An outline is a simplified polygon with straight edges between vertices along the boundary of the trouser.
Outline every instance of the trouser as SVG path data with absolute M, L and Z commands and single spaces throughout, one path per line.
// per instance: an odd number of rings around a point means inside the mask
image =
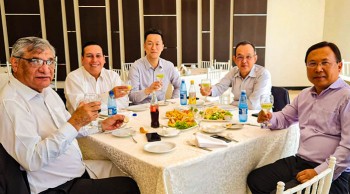
M 286 158 L 280 159 L 273 163 L 254 170 L 248 175 L 247 182 L 250 189 L 253 194 L 266 194 L 275 193 L 276 186 L 278 181 L 282 181 L 286 184 L 285 187 L 287 189 L 295 186 L 300 184 L 296 179 L 296 175 L 301 171 L 307 169 L 312 169 L 319 165 L 318 163 L 311 162 L 303 159 L 297 156 L 291 156 Z M 348 180 L 350 173 L 344 172 L 336 179 L 332 183 L 331 188 L 329 194 L 347 194 L 349 191 Z
M 88 194 L 107 194 L 105 193 L 112 194 L 139 194 L 140 192 L 138 187 L 135 181 L 128 177 L 113 177 L 101 179 L 91 179 L 86 171 L 80 178 L 76 178 L 61 185 L 55 188 L 51 188 L 47 190 L 40 193 L 41 194 L 83 194 L 81 193 Z

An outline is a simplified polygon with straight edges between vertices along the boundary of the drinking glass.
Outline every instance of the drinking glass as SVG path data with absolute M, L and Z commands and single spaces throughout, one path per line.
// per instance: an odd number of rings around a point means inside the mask
M 195 112 L 194 117 L 195 120 L 198 125 L 198 126 L 200 130 L 200 126 L 202 119 L 203 121 L 204 115 L 203 108 L 201 107 L 196 107 L 194 111 Z
M 123 86 L 127 86 L 127 89 L 122 92 L 129 93 L 132 89 L 132 87 L 131 82 L 132 81 L 128 80 L 124 82 L 123 81 Z
M 157 81 L 160 81 L 158 82 L 162 83 L 164 76 L 164 74 L 163 73 L 159 73 L 156 75 Z M 159 91 L 161 89 L 160 87 Z
M 101 102 L 101 96 L 99 94 L 93 93 L 86 93 L 84 94 L 84 98 L 83 100 L 85 103 L 96 102 L 96 101 Z M 97 127 L 97 122 L 96 120 L 91 122 L 88 125 L 89 128 Z M 98 110 L 98 112 L 102 111 L 100 110 L 102 109 Z
M 264 94 L 260 96 L 260 104 L 262 109 L 265 113 L 266 114 L 272 109 L 273 105 L 274 99 L 273 95 L 270 95 Z M 266 122 L 261 123 L 261 128 L 269 128 L 267 127 L 271 124 L 267 121 L 264 121 Z
M 205 91 L 208 93 L 210 92 L 211 88 L 211 80 L 209 79 L 202 79 L 201 82 L 201 86 L 204 90 Z M 207 101 L 207 96 L 205 96 L 205 101 Z

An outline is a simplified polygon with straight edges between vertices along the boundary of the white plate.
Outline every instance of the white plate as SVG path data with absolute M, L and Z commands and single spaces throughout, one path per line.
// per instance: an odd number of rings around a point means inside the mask
M 116 129 L 118 130 L 114 130 L 112 133 L 112 135 L 116 136 L 117 137 L 128 137 L 135 134 L 135 131 L 130 129 Z
M 144 150 L 153 153 L 166 153 L 172 151 L 176 148 L 176 144 L 171 142 L 166 142 L 158 141 L 156 142 L 151 142 L 144 145 Z
M 225 110 L 230 111 L 234 111 L 239 109 L 235 106 L 231 105 L 219 105 L 218 107 Z
M 204 119 L 201 121 L 210 122 L 228 122 L 231 120 L 212 120 L 208 119 Z
M 201 127 L 201 131 L 206 132 L 204 133 L 209 133 L 214 134 L 219 133 L 225 130 L 226 129 L 222 126 L 218 125 L 212 125 L 210 126 L 205 126 Z
M 180 132 L 180 131 L 174 128 L 168 128 L 164 127 L 164 128 L 157 131 L 157 132 L 160 136 L 167 137 L 172 137 L 177 136 Z
M 230 123 L 222 125 L 227 129 L 234 129 L 232 130 L 236 129 L 240 129 L 244 127 L 244 124 L 233 124 Z
M 149 109 L 149 107 L 144 105 L 137 105 L 133 106 L 130 106 L 126 108 L 127 110 L 135 112 L 139 112 L 144 111 Z
M 161 106 L 166 106 L 170 104 L 170 102 L 167 102 L 162 101 L 158 102 L 158 105 Z
M 203 105 L 205 103 L 204 100 L 199 99 L 197 100 L 196 101 L 196 105 Z

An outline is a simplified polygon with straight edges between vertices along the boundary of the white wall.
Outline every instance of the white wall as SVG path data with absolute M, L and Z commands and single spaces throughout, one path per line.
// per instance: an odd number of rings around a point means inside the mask
M 265 67 L 271 72 L 272 78 L 272 84 L 275 86 L 285 86 L 290 87 L 295 86 L 299 87 L 312 85 L 307 79 L 304 59 L 306 50 L 312 45 L 323 40 L 325 4 L 325 0 L 268 0 L 267 19 L 266 52 L 265 61 Z
M 350 61 L 350 17 L 349 13 L 350 7 L 350 0 L 326 0 L 325 18 L 324 29 L 324 40 L 330 41 L 335 43 L 340 49 L 342 54 L 342 58 L 346 61 Z

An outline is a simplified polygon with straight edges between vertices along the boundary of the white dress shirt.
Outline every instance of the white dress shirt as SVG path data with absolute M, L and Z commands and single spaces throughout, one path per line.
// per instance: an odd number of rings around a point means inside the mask
M 165 99 L 165 95 L 169 84 L 172 84 L 174 88 L 171 99 L 178 98 L 180 91 L 179 92 L 181 82 L 179 74 L 176 70 L 173 63 L 169 61 L 159 58 L 158 66 L 154 69 L 148 61 L 146 56 L 139 59 L 132 64 L 130 68 L 128 77 L 133 87 L 129 95 L 130 99 L 133 104 L 142 104 L 147 103 L 151 101 L 151 95 L 145 95 L 144 90 L 150 86 L 153 82 L 157 81 L 156 76 L 157 74 L 162 73 L 164 74 L 163 83 L 163 87 L 158 91 L 156 93 L 158 101 Z
M 26 170 L 31 193 L 38 193 L 49 188 L 53 188 L 66 182 L 74 178 L 79 177 L 84 173 L 85 167 L 82 159 L 82 155 L 76 139 L 78 132 L 67 120 L 70 118 L 70 114 L 66 111 L 64 104 L 56 92 L 49 87 L 45 88 L 42 93 L 38 93 L 20 82 L 12 76 L 9 83 L 0 91 L 0 141 L 8 153 Z
M 102 98 L 101 110 L 106 112 L 107 107 L 109 91 L 115 87 L 115 86 L 119 86 L 123 84 L 123 83 L 119 76 L 116 72 L 102 68 L 100 75 L 97 80 L 82 66 L 78 69 L 69 73 L 65 81 L 65 92 L 66 102 L 67 108 L 70 113 L 74 112 L 79 104 L 83 99 L 85 93 L 93 93 L 100 94 Z M 127 95 L 123 97 L 116 100 L 118 109 L 120 109 L 128 107 L 129 99 Z
M 232 87 L 232 93 L 234 94 L 234 98 L 233 105 L 238 105 L 239 97 L 240 99 L 241 90 L 245 90 L 248 98 L 248 105 L 249 109 L 253 109 L 256 110 L 260 109 L 260 96 L 263 94 L 271 94 L 271 76 L 268 70 L 263 67 L 259 65 L 255 64 L 246 78 L 242 78 L 239 70 L 237 66 L 236 66 L 220 80 L 220 82 L 216 84 L 212 87 L 212 96 L 219 96 L 225 92 L 229 87 Z

